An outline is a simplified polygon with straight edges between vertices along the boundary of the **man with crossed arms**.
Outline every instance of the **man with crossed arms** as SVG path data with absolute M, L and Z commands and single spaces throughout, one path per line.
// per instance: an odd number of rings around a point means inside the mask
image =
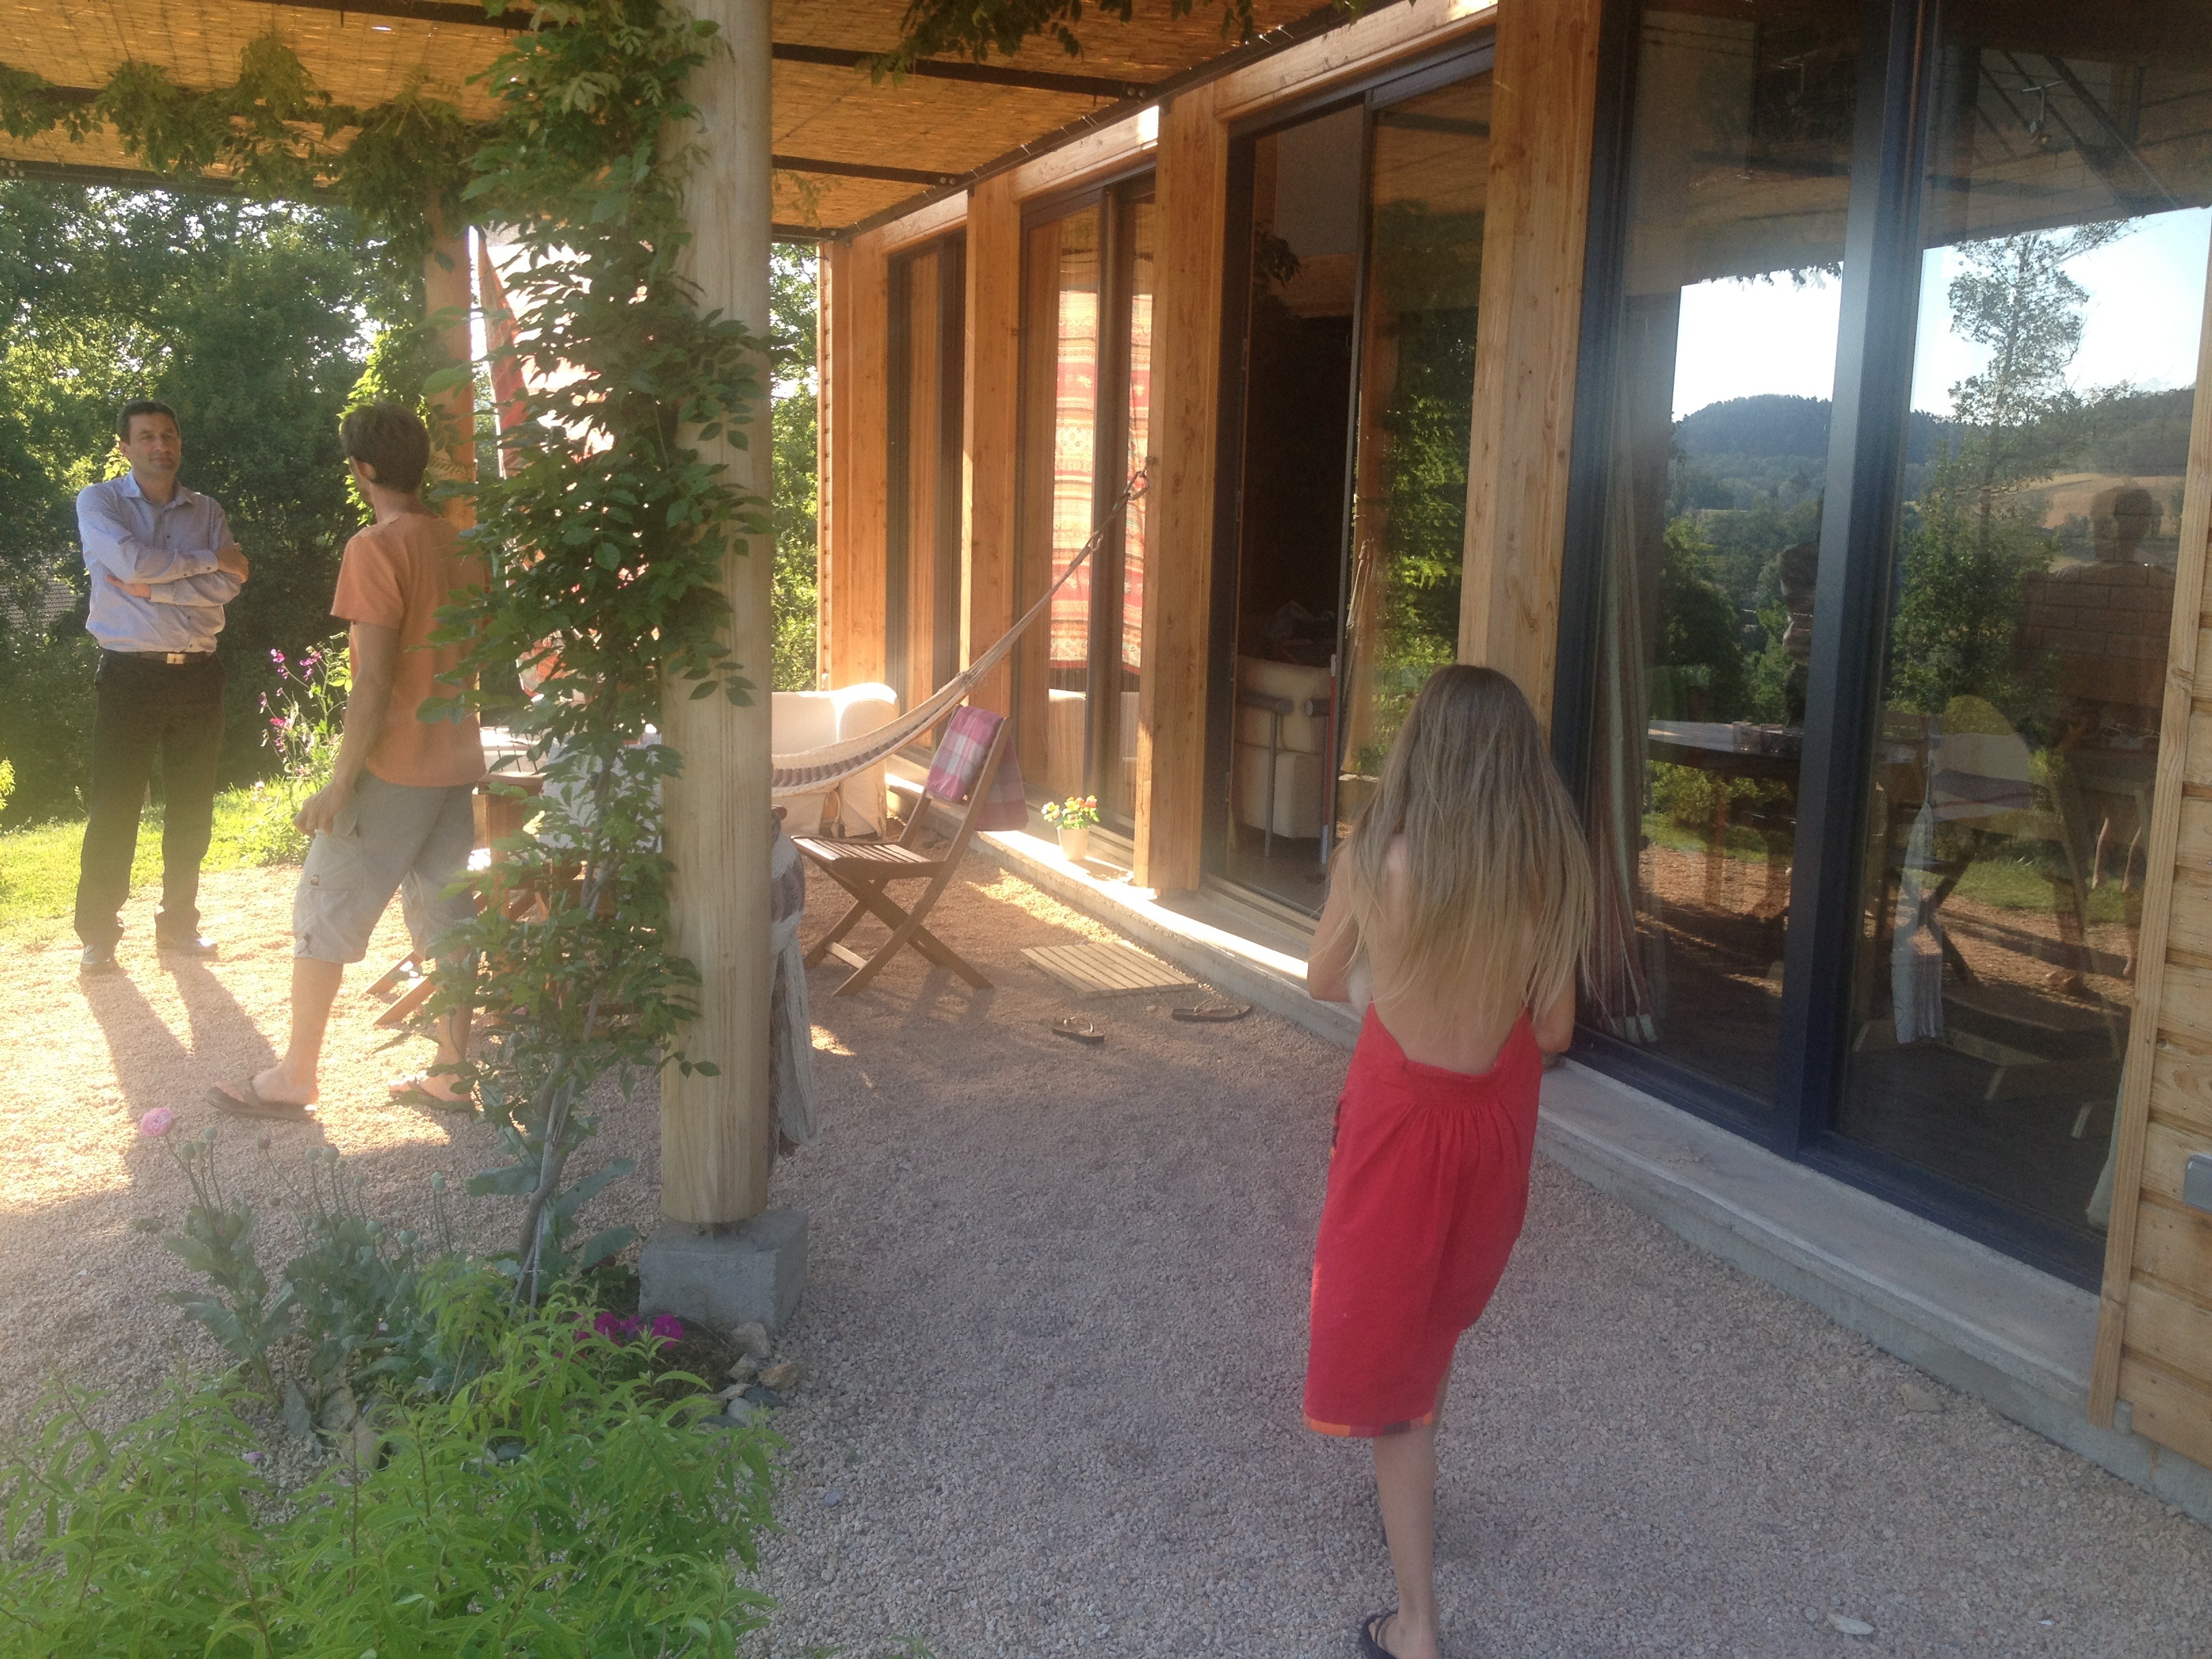
M 139 398 L 123 404 L 117 422 L 118 447 L 131 469 L 124 476 L 88 486 L 76 498 L 80 532 L 92 587 L 87 627 L 102 647 L 95 678 L 97 708 L 74 925 L 82 945 L 80 971 L 89 978 L 115 972 L 120 908 L 128 896 L 142 807 L 157 755 L 163 781 L 163 895 L 155 921 L 156 950 L 207 958 L 216 948 L 200 931 L 197 900 L 201 864 L 208 849 L 223 722 L 224 672 L 215 651 L 228 605 L 250 574 L 218 503 L 177 482 L 184 450 L 173 410 L 162 402 Z

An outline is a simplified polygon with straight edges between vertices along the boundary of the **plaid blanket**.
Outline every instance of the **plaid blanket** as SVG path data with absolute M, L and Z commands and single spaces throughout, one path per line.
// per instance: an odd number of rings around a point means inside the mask
M 929 795 L 954 804 L 967 801 L 1005 717 L 969 704 L 955 710 L 938 745 L 926 784 Z M 1026 794 L 1011 742 L 1002 752 L 976 824 L 980 830 L 1024 829 L 1029 817 Z

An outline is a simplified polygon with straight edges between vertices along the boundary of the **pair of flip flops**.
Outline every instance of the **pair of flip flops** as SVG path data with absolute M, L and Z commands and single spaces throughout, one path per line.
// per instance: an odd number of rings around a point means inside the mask
M 210 1090 L 206 1103 L 230 1115 L 307 1124 L 318 1120 L 315 1105 L 270 1101 L 260 1096 L 250 1074 L 230 1089 L 219 1085 Z
M 1250 1006 L 1223 1000 L 1212 1000 L 1188 1007 L 1176 1007 L 1170 1011 L 1173 1019 L 1185 1023 L 1225 1023 L 1243 1018 L 1251 1012 Z M 1082 1015 L 1067 1015 L 1046 1022 L 1054 1033 L 1091 1047 L 1103 1043 L 1106 1031 L 1097 1021 Z

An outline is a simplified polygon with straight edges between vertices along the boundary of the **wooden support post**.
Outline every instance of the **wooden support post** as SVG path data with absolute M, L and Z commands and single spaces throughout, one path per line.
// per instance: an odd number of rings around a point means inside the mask
M 724 558 L 723 589 L 732 605 L 732 654 L 756 686 L 750 706 L 738 708 L 720 696 L 694 699 L 690 684 L 672 683 L 663 696 L 662 733 L 684 757 L 683 773 L 665 786 L 665 846 L 674 868 L 671 944 L 699 969 L 698 1014 L 681 1032 L 686 1055 L 719 1067 L 716 1076 L 664 1071 L 661 1084 L 662 1213 L 671 1220 L 714 1227 L 748 1220 L 763 1210 L 775 1127 L 769 1081 L 769 948 L 771 549 L 765 538 L 732 544 Z M 687 88 L 702 117 L 703 148 L 689 183 L 690 267 L 702 307 L 735 317 L 763 338 L 769 331 L 769 0 L 693 0 L 696 15 L 720 25 L 720 40 Z M 769 494 L 769 406 L 762 399 L 744 450 L 721 440 L 698 445 L 703 457 L 726 466 L 729 482 L 764 498 Z
M 1209 635 L 1212 610 L 1213 540 L 1227 179 L 1227 130 L 1216 111 L 1215 88 L 1207 84 L 1178 95 L 1164 112 L 1158 155 L 1157 197 L 1159 232 L 1153 340 L 1152 447 L 1160 460 L 1150 480 L 1147 588 L 1142 623 L 1144 674 L 1139 691 L 1134 882 L 1159 890 L 1190 890 L 1199 885 L 1204 809 Z
M 428 215 L 434 239 L 424 262 L 426 318 L 431 322 L 435 359 L 440 366 L 468 364 L 472 357 L 469 315 L 471 301 L 471 267 L 466 225 L 447 231 L 441 208 L 434 202 Z M 432 483 L 474 481 L 477 477 L 473 382 L 466 378 L 457 386 L 428 398 L 433 451 L 429 478 Z M 447 498 L 441 509 L 449 520 L 465 530 L 474 526 L 473 501 L 465 495 Z
M 1479 311 L 1459 658 L 1510 674 L 1547 724 L 1552 701 L 1596 92 L 1597 49 L 1603 0 L 1503 0 L 1498 9 L 1492 145 Z
M 1017 599 L 1016 545 L 1022 250 L 1020 212 L 1011 174 L 980 182 L 970 197 L 964 262 L 966 333 L 963 416 L 962 590 L 960 659 L 963 666 L 999 639 L 1013 621 Z M 1013 712 L 1012 665 L 995 670 L 975 690 L 970 701 L 1004 714 Z M 1028 769 L 1027 748 L 1043 740 L 1042 731 L 1018 733 Z M 1041 764 L 1024 775 L 1042 778 Z

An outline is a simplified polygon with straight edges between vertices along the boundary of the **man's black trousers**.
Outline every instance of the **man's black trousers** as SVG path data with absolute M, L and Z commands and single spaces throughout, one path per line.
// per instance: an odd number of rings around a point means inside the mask
M 197 896 L 201 865 L 210 843 L 218 761 L 223 732 L 223 670 L 216 658 L 178 665 L 103 651 L 96 677 L 97 703 L 86 827 L 75 911 L 76 931 L 87 946 L 112 946 L 121 933 L 118 914 L 128 896 L 141 810 L 157 757 L 164 799 L 162 902 L 155 921 L 158 941 L 187 941 L 198 933 Z

